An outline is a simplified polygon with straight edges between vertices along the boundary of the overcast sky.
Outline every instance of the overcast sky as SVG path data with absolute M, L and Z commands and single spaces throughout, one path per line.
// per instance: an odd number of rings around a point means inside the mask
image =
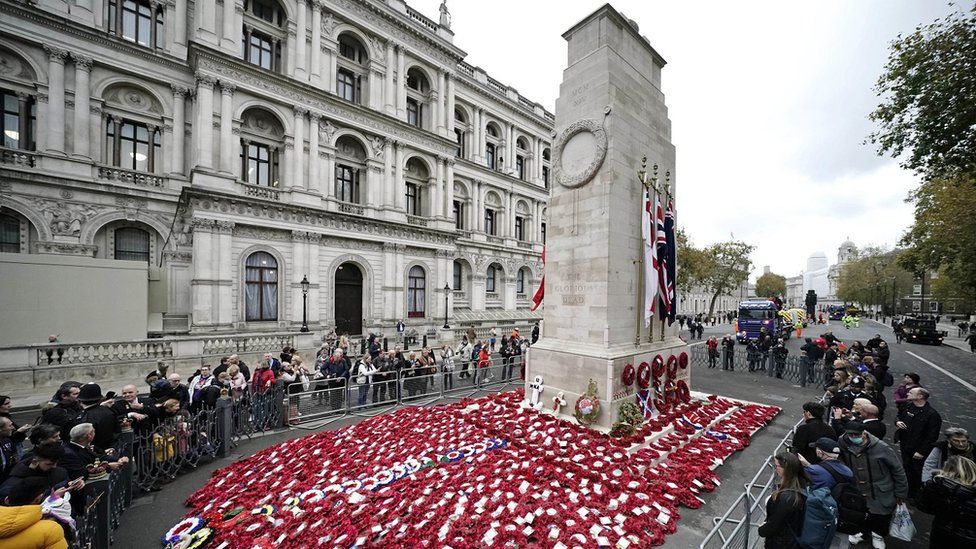
M 945 0 L 826 0 L 802 2 L 617 0 L 612 5 L 638 23 L 641 32 L 667 61 L 662 83 L 677 149 L 678 219 L 698 246 L 728 239 L 730 235 L 758 246 L 752 258 L 759 274 L 764 264 L 786 277 L 800 273 L 809 254 L 823 250 L 834 263 L 838 245 L 848 236 L 858 245 L 894 245 L 912 219 L 912 209 L 903 199 L 918 180 L 889 159 L 878 157 L 870 145 L 861 144 L 873 127 L 867 116 L 879 102 L 872 89 L 886 61 L 889 41 L 954 10 Z M 468 53 L 467 61 L 553 111 L 566 61 L 566 44 L 560 34 L 603 4 L 598 1 L 448 0 L 456 45 Z M 440 0 L 413 0 L 410 5 L 436 20 Z

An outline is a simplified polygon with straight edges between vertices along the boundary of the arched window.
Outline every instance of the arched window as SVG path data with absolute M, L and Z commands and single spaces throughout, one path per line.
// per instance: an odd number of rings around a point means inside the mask
M 147 0 L 108 0 L 107 21 L 108 31 L 127 41 L 143 46 L 157 48 L 163 48 L 165 43 L 163 30 L 164 26 L 164 3 L 151 2 Z
M 455 135 L 456 149 L 455 153 L 457 158 L 465 158 L 467 155 L 466 136 L 467 138 L 467 121 L 464 110 L 456 107 L 454 112 L 455 128 Z
M 34 97 L 26 94 L 18 94 L 8 90 L 0 89 L 0 128 L 0 141 L 3 147 L 11 149 L 34 150 L 33 136 L 36 123 L 36 109 Z
M 516 155 L 515 164 L 517 177 L 521 180 L 526 180 L 527 165 L 526 156 L 528 152 L 528 146 L 527 142 L 523 137 L 519 137 L 516 142 Z
M 21 253 L 21 224 L 20 220 L 13 216 L 5 214 L 0 214 L 0 252 L 13 253 Z
M 497 157 L 497 148 L 499 144 L 499 130 L 494 123 L 488 123 L 486 126 L 486 137 L 485 154 L 486 166 L 490 169 L 497 169 L 499 165 Z
M 406 211 L 408 215 L 420 216 L 424 214 L 423 199 L 430 177 L 429 171 L 425 163 L 417 158 L 412 158 L 407 162 L 405 171 L 406 203 Z
M 423 127 L 426 114 L 426 103 L 430 89 L 430 85 L 428 80 L 424 73 L 420 69 L 413 67 L 407 71 L 407 94 L 406 107 L 407 123 L 419 127 Z
M 455 260 L 453 263 L 453 291 L 463 291 L 463 268 L 460 262 Z
M 410 269 L 408 276 L 408 288 L 407 292 L 408 308 L 408 318 L 421 318 L 425 316 L 426 291 L 426 281 L 425 272 L 423 268 L 419 266 L 415 266 Z
M 264 252 L 256 252 L 247 257 L 245 265 L 245 320 L 250 321 L 273 321 L 278 319 L 278 266 L 275 259 L 271 254 Z
M 497 271 L 494 265 L 489 265 L 486 275 L 486 292 L 496 292 Z
M 362 144 L 352 136 L 345 135 L 339 138 L 336 142 L 335 191 L 336 199 L 342 202 L 361 204 L 361 182 L 366 166 L 366 151 Z
M 346 32 L 339 35 L 338 39 L 339 49 L 339 54 L 337 58 L 336 93 L 340 98 L 361 105 L 363 96 L 363 82 L 366 81 L 369 61 L 367 49 L 354 34 Z
M 250 108 L 242 114 L 241 135 L 241 180 L 248 184 L 274 187 L 278 187 L 280 177 L 279 156 L 284 136 L 284 130 L 278 118 L 268 111 L 260 108 Z
M 526 273 L 526 269 L 522 268 L 517 272 L 516 287 L 516 294 L 524 294 L 525 292 Z
M 154 173 L 161 164 L 162 159 L 161 150 L 161 131 L 158 126 L 154 126 L 117 117 L 107 117 L 106 122 L 106 152 L 111 164 L 122 168 L 136 171 Z
M 284 31 L 283 26 L 285 22 L 284 11 L 274 0 L 244 0 L 244 20 L 241 50 L 242 56 L 247 62 L 267 70 L 281 72 L 281 54 L 284 37 Z
M 150 262 L 150 234 L 146 231 L 138 228 L 128 227 L 116 229 L 114 232 L 114 258 L 117 260 L 125 260 Z
M 549 148 L 544 148 L 542 154 L 542 159 L 543 163 L 542 168 L 542 175 L 544 186 L 548 189 L 550 174 L 550 157 L 551 153 Z

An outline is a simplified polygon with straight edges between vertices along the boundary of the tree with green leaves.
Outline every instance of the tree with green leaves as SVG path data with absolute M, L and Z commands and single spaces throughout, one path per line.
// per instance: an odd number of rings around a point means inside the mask
M 883 154 L 903 159 L 902 166 L 932 178 L 976 173 L 976 4 L 967 11 L 959 11 L 927 25 L 917 27 L 914 32 L 906 36 L 899 35 L 892 43 L 884 73 L 880 77 L 875 88 L 883 101 L 869 117 L 880 127 L 867 138 Z
M 752 264 L 749 257 L 756 247 L 741 241 L 731 240 L 713 244 L 703 249 L 699 258 L 701 262 L 697 270 L 696 282 L 702 285 L 712 296 L 709 305 L 708 317 L 713 314 L 716 300 L 721 296 L 730 293 L 748 279 Z
M 846 303 L 857 304 L 862 308 L 881 306 L 882 309 L 891 313 L 892 299 L 904 294 L 911 289 L 915 277 L 900 264 L 900 258 L 905 252 L 901 250 L 890 250 L 880 247 L 867 247 L 859 251 L 857 259 L 841 265 L 839 274 L 837 296 Z
M 755 289 L 756 295 L 760 297 L 767 297 L 772 298 L 785 296 L 786 292 L 786 277 L 770 272 L 766 272 L 757 279 Z

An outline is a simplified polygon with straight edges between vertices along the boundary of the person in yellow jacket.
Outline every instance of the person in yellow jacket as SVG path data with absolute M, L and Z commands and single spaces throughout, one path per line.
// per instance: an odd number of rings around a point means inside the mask
M 4 501 L 4 506 L 0 506 L 0 549 L 68 549 L 68 544 L 65 537 L 65 530 L 59 522 L 44 517 L 41 504 L 48 489 L 47 482 L 43 479 L 25 479 Z M 61 489 L 58 495 L 59 499 L 65 490 Z

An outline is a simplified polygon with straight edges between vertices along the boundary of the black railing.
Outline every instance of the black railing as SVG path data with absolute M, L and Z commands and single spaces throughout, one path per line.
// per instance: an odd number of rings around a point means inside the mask
M 812 361 L 804 356 L 788 356 L 782 357 L 773 352 L 751 351 L 738 347 L 732 350 L 720 349 L 711 357 L 704 345 L 696 345 L 689 348 L 692 365 L 701 368 L 713 367 L 726 370 L 746 371 L 771 377 L 786 379 L 803 387 L 824 384 L 826 374 L 832 374 L 832 370 L 825 370 L 822 360 Z

